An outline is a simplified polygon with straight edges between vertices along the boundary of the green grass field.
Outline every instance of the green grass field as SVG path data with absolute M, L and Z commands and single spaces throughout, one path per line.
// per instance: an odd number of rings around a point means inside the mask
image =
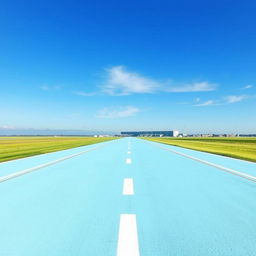
M 112 140 L 117 138 L 111 137 L 96 138 L 92 137 L 0 137 L 0 162 L 21 158 L 30 156 L 62 150 L 77 147 L 93 144 L 106 141 Z
M 247 138 L 237 137 L 223 138 L 225 137 L 199 138 L 158 138 L 142 138 L 149 140 L 166 144 L 192 149 L 227 156 L 235 158 L 247 160 L 251 161 L 256 162 L 256 138 L 254 137 Z

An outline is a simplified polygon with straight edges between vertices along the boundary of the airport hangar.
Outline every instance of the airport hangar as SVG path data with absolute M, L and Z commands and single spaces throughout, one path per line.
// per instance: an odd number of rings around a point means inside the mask
M 179 136 L 179 131 L 123 131 L 125 132 L 121 132 L 122 137 L 123 136 L 140 137 L 175 137 Z

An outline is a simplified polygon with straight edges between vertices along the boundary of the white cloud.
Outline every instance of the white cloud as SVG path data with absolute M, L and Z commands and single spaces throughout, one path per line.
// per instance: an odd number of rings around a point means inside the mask
M 254 86 L 250 84 L 245 86 L 244 85 L 243 89 L 249 89 L 254 87 Z
M 214 84 L 212 84 L 206 81 L 202 81 L 204 82 L 197 82 L 189 84 L 182 85 L 178 87 L 171 87 L 166 90 L 169 92 L 175 92 L 179 93 L 188 92 L 200 92 L 211 91 L 216 90 L 216 85 Z
M 195 106 L 200 106 L 201 107 L 213 105 L 216 103 L 212 100 L 209 100 L 204 102 L 202 103 L 193 105 Z
M 88 97 L 93 96 L 97 94 L 97 92 L 87 92 L 79 91 L 76 91 L 72 92 L 73 94 L 85 97 Z
M 6 125 L 2 125 L 1 127 L 0 125 L 0 129 L 6 130 L 4 129 L 12 130 L 16 128 L 14 126 Z
M 193 92 L 199 92 L 212 91 L 216 89 L 216 85 L 208 82 L 207 81 L 197 82 L 186 84 L 181 84 L 178 86 L 173 85 L 173 83 L 169 82 L 160 82 L 150 78 L 145 77 L 135 72 L 131 72 L 126 70 L 123 66 L 116 66 L 106 70 L 108 76 L 107 81 L 101 88 L 104 93 L 111 95 L 115 95 L 120 96 L 124 95 L 149 93 L 164 92 L 176 93 Z
M 231 96 L 227 96 L 223 99 L 225 99 L 225 103 L 228 104 L 237 103 L 235 102 L 240 102 L 250 97 L 246 96 L 248 95 L 243 95 L 237 96 L 233 95 Z
M 140 110 L 139 108 L 132 106 L 128 106 L 124 107 L 119 107 L 118 109 L 108 108 L 107 107 L 102 109 L 103 110 L 98 111 L 97 117 L 102 118 L 106 118 L 110 119 L 119 118 L 128 117 L 136 115 Z
M 110 69 L 107 69 L 108 75 L 108 79 L 106 84 L 102 87 L 103 91 L 104 92 L 110 95 L 127 95 L 135 93 L 152 93 L 156 91 L 160 86 L 161 85 L 157 82 L 151 79 L 142 76 L 134 72 L 129 72 L 125 70 L 122 66 L 117 66 Z
M 220 100 L 209 100 L 202 103 L 192 105 L 201 107 L 205 106 L 216 105 L 214 106 L 219 105 L 217 106 L 231 104 L 243 101 L 250 98 L 254 98 L 254 96 L 242 95 L 230 95 L 232 96 L 227 96 L 223 98 Z
M 40 86 L 40 89 L 44 91 L 55 91 L 61 89 L 61 86 L 53 86 L 44 85 Z

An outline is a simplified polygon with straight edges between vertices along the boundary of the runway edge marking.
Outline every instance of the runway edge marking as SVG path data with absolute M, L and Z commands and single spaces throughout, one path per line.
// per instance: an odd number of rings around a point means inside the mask
M 18 171 L 14 173 L 4 176 L 0 177 L 0 183 L 17 177 L 24 175 L 37 170 L 53 165 L 58 163 L 72 158 L 86 153 L 97 149 L 106 146 L 104 145 L 100 145 L 102 146 L 95 147 L 91 149 L 87 150 L 74 154 L 68 156 L 43 164 L 30 168 L 24 170 Z
M 197 158 L 190 155 L 185 154 L 180 152 L 163 147 L 156 144 L 152 143 L 153 145 L 162 149 L 176 154 L 182 156 L 196 161 L 207 165 L 224 171 L 232 174 L 243 178 L 251 181 L 256 182 L 256 176 L 249 175 L 245 173 L 228 168 L 225 167 L 214 163 L 208 162 L 208 161 Z

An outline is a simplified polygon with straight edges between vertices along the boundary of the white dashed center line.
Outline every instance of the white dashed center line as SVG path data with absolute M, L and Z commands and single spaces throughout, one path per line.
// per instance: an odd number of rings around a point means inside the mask
M 139 250 L 138 237 L 137 230 L 136 215 L 134 214 L 121 214 L 120 217 L 119 235 L 118 239 L 117 256 L 139 256 Z
M 131 158 L 127 158 L 126 160 L 126 164 L 131 164 L 132 162 Z
M 123 195 L 134 195 L 134 190 L 133 179 L 131 178 L 125 178 L 123 184 Z
M 118 239 L 117 252 L 117 256 L 138 256 L 140 255 L 139 250 L 139 246 L 137 230 L 136 215 L 134 214 L 121 214 L 120 217 L 119 232 Z M 125 178 L 123 182 L 123 195 L 134 195 L 134 188 L 133 179 L 131 178 Z M 126 158 L 126 164 L 130 164 L 132 163 L 132 159 L 130 158 Z M 130 142 L 129 140 L 127 154 L 131 154 Z

